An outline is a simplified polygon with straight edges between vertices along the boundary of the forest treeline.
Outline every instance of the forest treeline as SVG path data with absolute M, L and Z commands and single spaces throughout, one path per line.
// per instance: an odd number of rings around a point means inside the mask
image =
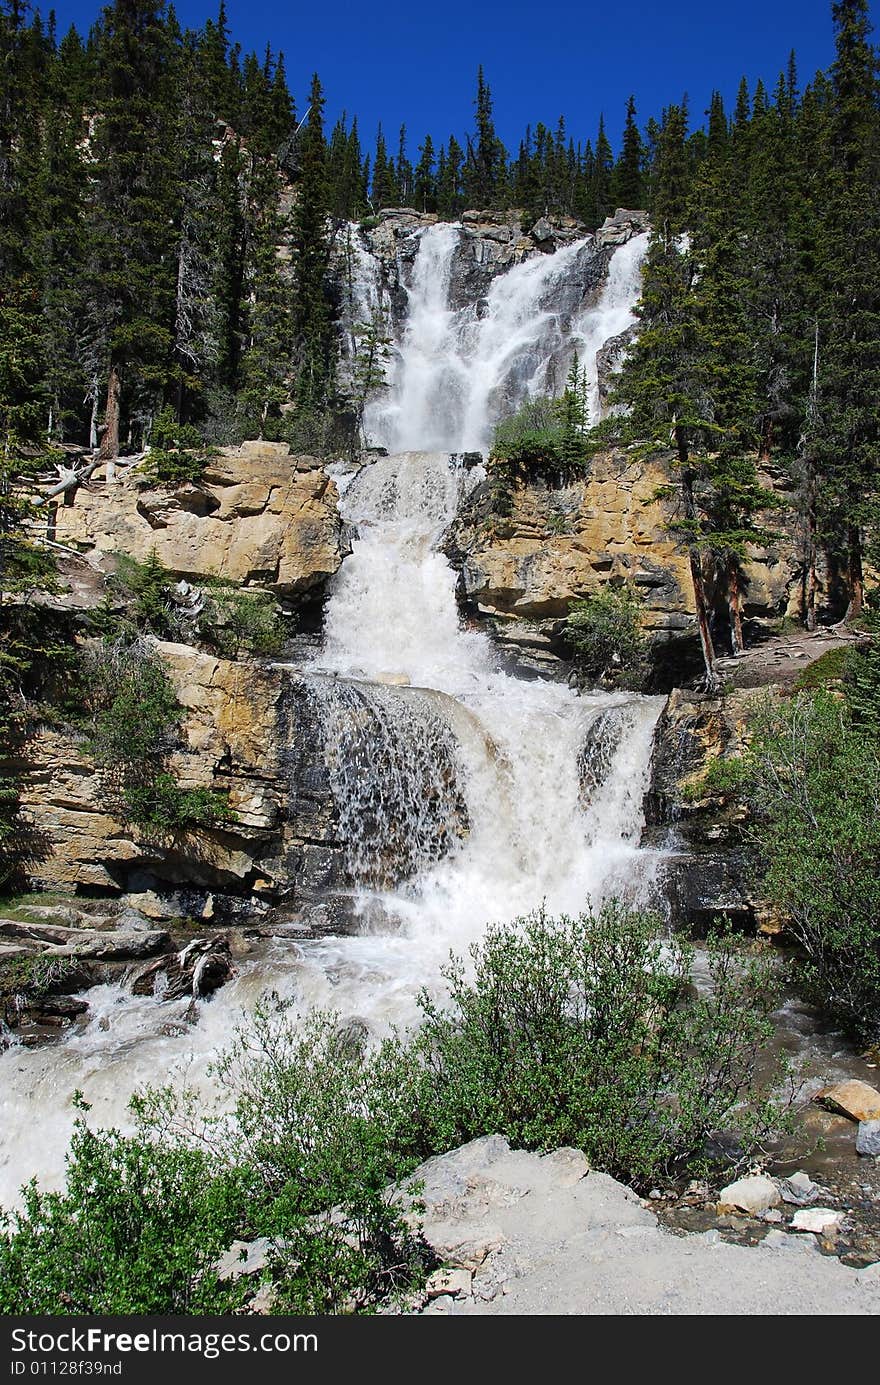
M 614 153 L 601 119 L 594 138 L 575 143 L 562 120 L 528 127 L 515 151 L 508 151 L 495 131 L 491 90 L 481 68 L 477 75 L 472 131 L 462 140 L 424 135 L 414 149 L 404 127 L 388 147 L 382 128 L 368 150 L 354 117 L 325 128 L 323 91 L 317 75 L 298 110 L 279 53 L 245 54 L 230 40 L 224 8 L 198 31 L 182 30 L 171 7 L 149 0 L 119 0 L 102 11 L 85 39 L 73 27 L 64 37 L 20 0 L 0 3 L 0 338 L 0 408 L 6 453 L 22 441 L 100 444 L 105 457 L 144 443 L 163 408 L 221 442 L 266 431 L 316 446 L 326 439 L 328 422 L 350 406 L 336 376 L 338 289 L 330 272 L 332 222 L 371 217 L 387 206 L 408 205 L 453 219 L 465 208 L 521 209 L 526 225 L 541 215 L 571 215 L 593 229 L 617 206 L 648 207 L 659 226 L 697 231 L 720 263 L 740 236 L 758 330 L 757 352 L 772 346 L 767 372 L 771 397 L 763 419 L 765 445 L 788 445 L 810 391 L 809 370 L 816 318 L 824 328 L 829 304 L 820 302 L 825 244 L 854 270 L 851 236 L 871 215 L 865 192 L 876 133 L 876 86 L 865 3 L 834 4 L 836 27 L 860 54 L 851 69 L 819 73 L 801 92 L 793 55 L 773 92 L 743 83 L 732 113 L 716 92 L 706 119 L 680 102 L 640 125 L 630 96 L 620 149 Z M 835 295 L 821 356 L 828 361 L 832 331 L 844 337 L 848 285 Z M 737 312 L 743 305 L 738 271 L 717 289 Z M 848 183 L 846 208 L 836 193 Z
M 828 579 L 851 616 L 862 609 L 864 545 L 876 526 L 880 353 L 880 137 L 877 67 L 866 0 L 832 3 L 837 54 L 831 67 L 801 87 L 793 54 L 772 92 L 742 83 L 732 112 L 716 92 L 702 122 L 680 101 L 639 127 L 633 98 L 616 156 L 601 124 L 594 141 L 576 145 L 560 124 L 533 126 L 511 154 L 495 133 L 490 85 L 478 70 L 472 134 L 436 145 L 427 134 L 411 160 L 404 129 L 392 157 L 380 129 L 374 150 L 364 153 L 355 118 L 325 129 L 323 89 L 317 74 L 298 111 L 279 54 L 245 54 L 230 40 L 223 8 L 198 31 L 182 30 L 171 8 L 151 0 L 119 0 L 102 11 L 85 39 L 73 28 L 63 37 L 19 0 L 0 0 L 0 420 L 4 481 L 0 503 L 4 570 L 24 560 L 14 477 L 59 446 L 90 447 L 101 462 L 151 442 L 165 448 L 262 436 L 284 438 L 303 449 L 331 453 L 355 429 L 364 394 L 382 379 L 381 323 L 364 330 L 366 362 L 338 371 L 341 274 L 333 272 L 333 228 L 403 202 L 453 218 L 465 207 L 521 210 L 526 225 L 539 215 L 575 215 L 591 228 L 617 205 L 646 205 L 654 225 L 644 275 L 640 333 L 620 378 L 617 396 L 627 413 L 608 424 L 611 432 L 676 448 L 681 536 L 688 548 L 708 667 L 712 667 L 705 564 L 717 564 L 727 585 L 733 648 L 742 646 L 741 560 L 748 545 L 772 538 L 772 495 L 759 480 L 758 463 L 779 462 L 794 487 L 804 544 L 803 613 L 808 627 L 816 621 L 817 559 L 829 555 Z

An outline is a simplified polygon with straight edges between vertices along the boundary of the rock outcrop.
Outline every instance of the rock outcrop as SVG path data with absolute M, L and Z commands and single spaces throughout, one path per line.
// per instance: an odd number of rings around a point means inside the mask
M 673 924 L 702 935 L 719 916 L 748 931 L 762 925 L 772 928 L 772 920 L 757 894 L 756 877 L 743 835 L 746 812 L 742 803 L 706 789 L 704 783 L 708 767 L 719 758 L 736 754 L 740 748 L 752 694 L 745 691 L 718 698 L 676 688 L 670 696 L 656 727 L 649 791 L 645 799 L 644 844 L 664 848 L 664 881 Z
M 315 458 L 291 455 L 287 444 L 256 441 L 225 449 L 211 459 L 201 482 L 149 486 L 140 468 L 121 473 L 117 483 L 96 483 L 78 490 L 70 503 L 54 506 L 48 523 L 55 541 L 84 555 L 93 574 L 113 571 L 115 554 L 121 552 L 141 561 L 154 551 L 163 564 L 181 579 L 196 580 L 213 575 L 243 586 L 267 588 L 286 600 L 317 594 L 339 566 L 342 556 L 336 486 Z M 74 604 L 93 604 L 97 587 L 79 565 L 66 564 Z
M 814 1238 L 773 1229 L 757 1247 L 724 1243 L 717 1230 L 683 1237 L 662 1229 L 655 1215 L 631 1190 L 607 1175 L 592 1171 L 578 1150 L 561 1149 L 544 1156 L 512 1150 L 505 1138 L 494 1134 L 426 1162 L 412 1176 L 425 1186 L 420 1198 L 425 1207 L 422 1233 L 442 1264 L 429 1283 L 425 1315 L 611 1315 L 880 1314 L 880 1268 L 876 1264 L 857 1272 L 818 1252 Z
M 548 663 L 567 652 L 561 637 L 570 602 L 593 593 L 610 580 L 630 582 L 643 600 L 643 624 L 651 639 L 656 687 L 668 688 L 696 674 L 700 661 L 692 586 L 686 553 L 670 527 L 675 517 L 674 501 L 663 496 L 671 481 L 669 460 L 663 453 L 646 458 L 633 450 L 615 448 L 596 454 L 584 479 L 560 486 L 552 475 L 538 472 L 513 486 L 509 516 L 494 514 L 490 481 L 478 489 L 448 538 L 447 549 L 460 571 L 459 596 L 479 616 L 489 620 L 500 641 L 520 649 L 527 661 Z M 744 612 L 747 630 L 751 638 L 778 625 L 798 604 L 800 567 L 794 539 L 784 535 L 779 519 L 780 541 L 764 549 L 752 548 L 744 565 Z M 718 628 L 724 630 L 726 615 L 719 592 Z
M 448 302 L 453 311 L 473 303 L 478 307 L 496 276 L 533 257 L 548 254 L 580 240 L 595 253 L 586 256 L 578 290 L 582 298 L 599 288 L 604 278 L 612 249 L 648 227 L 647 215 L 640 211 L 621 210 L 594 234 L 574 218 L 541 217 L 533 223 L 525 221 L 520 211 L 468 210 L 461 215 L 459 245 L 452 262 Z M 379 262 L 395 325 L 400 326 L 407 312 L 406 279 L 418 249 L 418 232 L 438 222 L 437 214 L 421 213 L 411 208 L 388 208 L 366 221 L 358 231 L 365 247 Z
M 351 842 L 359 825 L 351 812 L 341 812 L 330 768 L 338 754 L 333 723 L 316 693 L 315 680 L 287 666 L 221 659 L 186 645 L 154 641 L 186 716 L 168 766 L 182 789 L 210 789 L 226 796 L 230 817 L 219 825 L 170 833 L 139 830 L 118 820 L 108 806 L 106 787 L 74 731 L 45 726 L 31 743 L 22 796 L 25 811 L 38 827 L 43 851 L 32 867 L 33 880 L 41 887 L 92 896 L 125 895 L 133 908 L 156 921 L 180 916 L 220 923 L 252 914 L 287 937 L 350 930 L 354 917 L 353 887 L 359 877 Z M 447 832 L 443 804 L 438 804 L 434 849 L 439 856 L 451 846 L 454 824 Z M 414 700 L 417 735 L 426 694 L 402 687 L 383 690 L 390 699 Z M 382 720 L 377 718 L 371 757 L 390 752 L 380 739 Z M 392 884 L 405 873 L 406 851 L 393 854 L 397 873 L 384 882 Z M 444 791 L 443 774 L 424 789 L 427 795 Z M 402 831 L 389 801 L 387 831 Z M 370 730 L 368 709 L 357 713 L 366 736 Z M 330 678 L 328 687 L 346 689 L 346 681 Z M 383 842 L 375 839 L 375 852 L 381 855 Z

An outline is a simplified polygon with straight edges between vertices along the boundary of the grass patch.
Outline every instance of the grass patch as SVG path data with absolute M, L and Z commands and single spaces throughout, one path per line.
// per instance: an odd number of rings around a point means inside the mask
M 845 670 L 849 646 L 841 645 L 827 651 L 803 670 L 796 679 L 794 686 L 795 692 L 823 689 L 839 685 L 842 681 Z

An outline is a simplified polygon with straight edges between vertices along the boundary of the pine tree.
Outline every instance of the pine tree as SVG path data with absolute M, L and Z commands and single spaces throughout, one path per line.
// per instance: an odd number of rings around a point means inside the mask
M 591 193 L 592 209 L 592 216 L 589 224 L 597 228 L 614 209 L 611 204 L 613 153 L 605 131 L 604 116 L 600 116 L 595 152 Z
M 328 194 L 326 172 L 326 148 L 323 131 L 324 98 L 320 81 L 316 73 L 310 86 L 308 119 L 300 137 L 299 163 L 300 173 L 291 227 L 291 244 L 293 255 L 293 287 L 291 320 L 296 376 L 296 398 L 298 409 L 305 414 L 321 415 L 333 393 L 336 363 L 336 339 L 328 280 L 331 245 L 328 222 Z
M 437 210 L 437 182 L 434 171 L 435 159 L 433 141 L 429 133 L 419 149 L 420 158 L 414 172 L 414 191 L 416 207 L 425 212 L 432 212 Z
M 381 123 L 378 128 L 375 153 L 372 170 L 372 201 L 376 212 L 385 207 L 398 205 L 400 199 L 394 167 L 388 155 Z
M 144 436 L 173 376 L 173 349 L 176 290 L 173 80 L 171 76 L 171 40 L 163 18 L 163 5 L 152 0 L 117 0 L 104 14 L 94 40 L 100 110 L 92 144 L 90 235 L 86 291 L 89 308 L 84 339 L 86 371 L 96 393 L 102 379 L 106 384 L 106 402 L 101 457 L 110 461 L 118 455 L 124 418 Z
M 880 416 L 876 405 L 880 394 L 880 284 L 875 268 L 880 259 L 880 119 L 878 115 L 877 57 L 869 41 L 870 25 L 866 0 L 842 0 L 832 6 L 836 35 L 836 59 L 832 68 L 833 100 L 832 159 L 824 217 L 819 400 L 822 428 L 819 445 L 821 520 L 829 541 L 842 554 L 849 594 L 847 618 L 859 616 L 864 601 L 863 532 L 877 518 L 880 483 Z
M 464 152 L 454 136 L 450 136 L 447 146 L 441 153 L 438 165 L 438 212 L 441 217 L 452 220 L 459 214 L 463 207 L 462 173 L 464 164 Z
M 493 206 L 502 188 L 504 180 L 504 149 L 496 134 L 494 125 L 492 96 L 481 65 L 478 69 L 475 102 L 475 134 L 468 142 L 468 152 L 465 170 L 465 194 L 471 206 L 479 209 Z
M 614 170 L 613 186 L 613 199 L 616 205 L 628 209 L 639 209 L 643 203 L 642 174 L 642 141 L 636 121 L 636 110 L 634 97 L 630 96 L 628 101 L 621 153 Z

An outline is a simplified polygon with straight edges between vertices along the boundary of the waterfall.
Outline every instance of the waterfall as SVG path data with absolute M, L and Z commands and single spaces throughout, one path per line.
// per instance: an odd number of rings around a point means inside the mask
M 237 962 L 237 975 L 188 1026 L 178 1012 L 109 984 L 89 991 L 90 1022 L 51 1048 L 30 1051 L 13 1043 L 0 1057 L 0 1205 L 13 1205 L 20 1185 L 32 1176 L 57 1187 L 74 1116 L 73 1092 L 82 1090 L 96 1125 L 128 1127 L 127 1098 L 139 1084 L 185 1078 L 191 1085 L 212 1088 L 211 1062 L 230 1039 L 241 1016 L 266 991 L 364 1019 L 374 1030 L 415 1020 L 420 988 L 441 992 L 441 971 L 451 950 L 463 956 L 493 920 L 507 920 L 541 905 L 571 913 L 612 893 L 643 899 L 650 893 L 657 858 L 639 845 L 653 731 L 663 700 L 620 693 L 577 696 L 563 683 L 515 678 L 501 666 L 489 636 L 462 623 L 455 601 L 456 573 L 440 550 L 442 536 L 464 498 L 486 473 L 449 455 L 484 446 L 499 409 L 563 381 L 573 343 L 582 345 L 582 360 L 629 322 L 640 249 L 635 240 L 614 253 L 605 287 L 592 304 L 584 299 L 584 274 L 597 253 L 591 240 L 530 261 L 494 279 L 483 307 L 449 305 L 451 269 L 461 230 L 439 224 L 422 234 L 409 288 L 410 311 L 388 399 L 372 408 L 375 434 L 413 445 L 362 468 L 353 478 L 339 469 L 342 516 L 357 537 L 330 589 L 323 649 L 295 677 L 305 680 L 323 723 L 323 755 L 348 849 L 348 871 L 364 924 L 358 936 L 304 941 L 268 940 Z M 355 313 L 376 293 L 375 263 L 359 260 Z
M 456 739 L 434 696 L 422 690 L 407 691 L 391 686 L 315 678 L 309 680 L 310 691 L 316 702 L 325 739 L 327 763 L 339 815 L 340 833 L 347 846 L 347 871 L 353 884 L 385 887 L 410 876 L 445 853 L 467 829 L 467 811 L 461 783 L 462 774 Z
M 512 412 L 530 395 L 560 392 L 575 350 L 586 368 L 593 419 L 599 416 L 597 353 L 607 340 L 631 326 L 640 284 L 640 269 L 647 245 L 647 235 L 637 236 L 613 252 L 605 281 L 597 292 L 590 287 L 596 276 L 596 261 L 605 255 L 591 236 L 550 254 L 536 256 L 494 277 L 485 300 L 455 305 L 450 292 L 454 262 L 461 251 L 462 228 L 440 223 L 417 233 L 418 246 L 407 291 L 409 309 L 386 396 L 374 399 L 367 412 L 367 430 L 374 441 L 395 452 L 419 448 L 449 452 L 488 451 L 495 422 L 502 414 Z

